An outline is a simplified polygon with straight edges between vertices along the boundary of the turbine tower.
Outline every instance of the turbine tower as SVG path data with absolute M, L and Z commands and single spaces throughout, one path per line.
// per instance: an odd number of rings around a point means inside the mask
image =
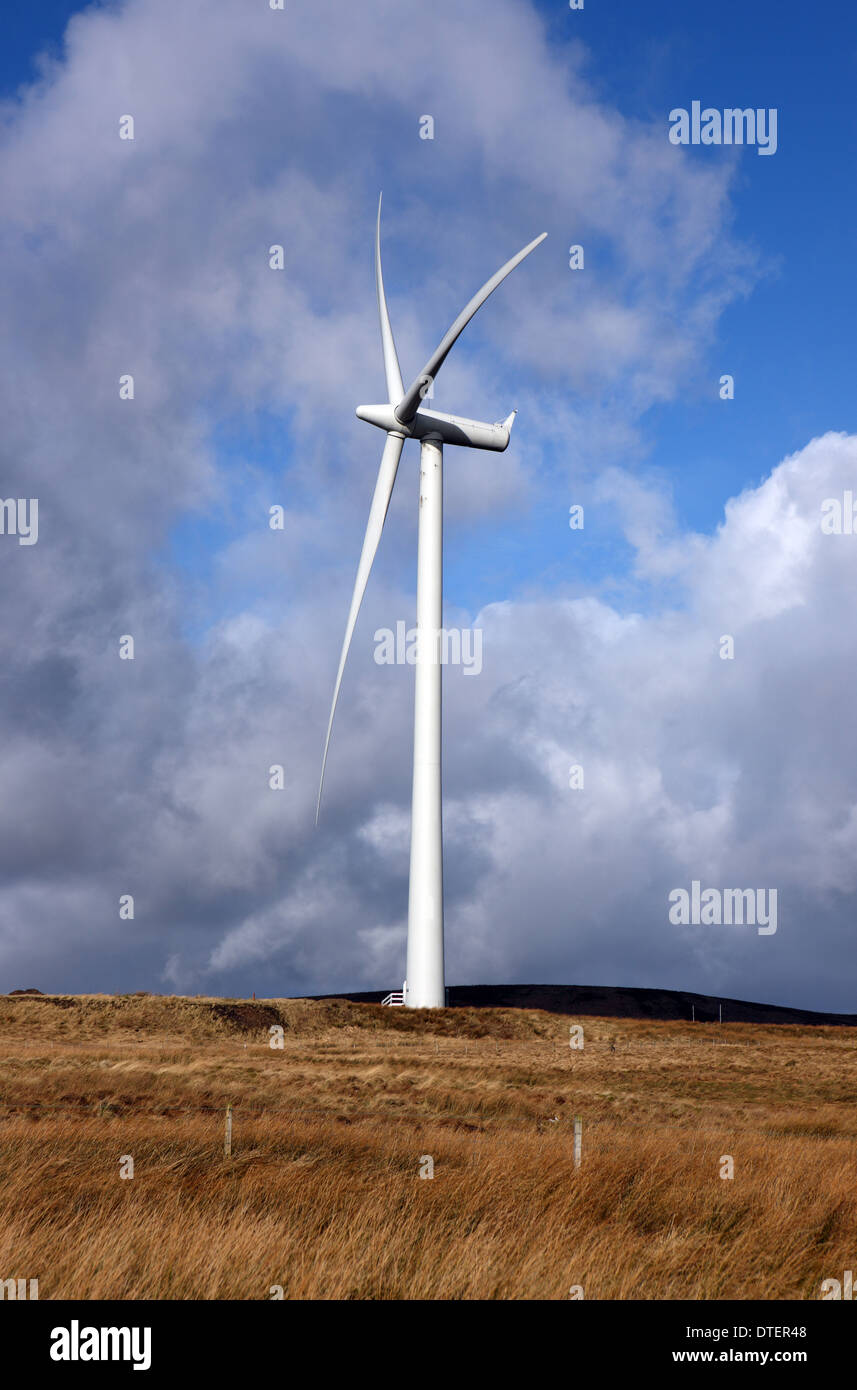
M 386 438 L 362 548 L 338 668 L 323 755 L 316 816 L 318 822 L 331 731 L 349 647 L 384 524 L 405 439 L 420 440 L 414 748 L 406 979 L 402 1003 L 415 1008 L 444 1007 L 443 893 L 441 773 L 441 691 L 443 444 L 499 451 L 508 448 L 515 410 L 502 422 L 491 424 L 421 408 L 422 402 L 455 341 L 483 303 L 513 269 L 545 239 L 545 232 L 528 244 L 494 274 L 462 310 L 407 391 L 404 387 L 384 292 L 380 248 L 381 201 L 379 197 L 375 245 L 375 275 L 388 403 L 357 406 L 356 416 L 386 431 Z

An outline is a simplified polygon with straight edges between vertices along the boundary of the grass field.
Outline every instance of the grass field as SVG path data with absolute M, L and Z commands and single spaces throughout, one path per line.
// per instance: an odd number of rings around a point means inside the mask
M 586 1299 L 817 1299 L 821 1282 L 857 1265 L 857 1029 L 583 1019 L 584 1050 L 569 1048 L 570 1018 L 526 1010 L 453 1009 L 434 1014 L 338 1001 L 229 1001 L 157 997 L 3 998 L 0 1004 L 0 1279 L 38 1277 L 40 1298 L 266 1299 L 280 1285 L 286 1298 L 431 1299 L 564 1299 L 579 1285 Z M 223 1158 L 226 1103 L 233 1105 L 233 1157 Z M 574 1114 L 583 1122 L 582 1166 L 573 1162 Z M 269 1026 L 283 1027 L 283 1049 L 269 1046 Z M 734 1179 L 720 1177 L 724 1155 L 734 1159 Z M 433 1158 L 434 1179 L 419 1178 L 425 1155 Z M 123 1155 L 133 1158 L 134 1178 L 120 1177 Z

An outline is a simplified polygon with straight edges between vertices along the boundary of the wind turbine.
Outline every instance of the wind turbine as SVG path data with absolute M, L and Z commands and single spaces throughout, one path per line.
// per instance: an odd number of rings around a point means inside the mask
M 404 388 L 384 291 L 380 247 L 381 201 L 379 197 L 375 245 L 375 275 L 388 403 L 357 406 L 357 417 L 386 431 L 386 438 L 362 548 L 338 668 L 324 749 L 316 815 L 318 820 L 333 721 L 350 644 L 387 513 L 405 439 L 416 438 L 421 444 L 418 536 L 414 748 L 406 979 L 402 1003 L 412 1008 L 445 1006 L 443 935 L 442 810 L 441 799 L 441 686 L 440 633 L 442 626 L 442 570 L 443 444 L 499 451 L 508 448 L 515 410 L 504 421 L 492 424 L 424 409 L 421 404 L 455 341 L 483 303 L 513 269 L 545 239 L 545 232 L 528 244 L 494 274 L 463 309 L 408 389 Z

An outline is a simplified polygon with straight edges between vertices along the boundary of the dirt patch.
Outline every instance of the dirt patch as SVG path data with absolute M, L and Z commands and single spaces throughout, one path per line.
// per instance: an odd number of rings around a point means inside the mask
M 267 1005 L 240 1002 L 232 1003 L 216 1004 L 212 1006 L 212 1012 L 216 1018 L 223 1020 L 231 1029 L 241 1032 L 255 1032 L 269 1029 L 273 1024 L 288 1028 L 288 1023 L 282 1019 L 276 1009 Z

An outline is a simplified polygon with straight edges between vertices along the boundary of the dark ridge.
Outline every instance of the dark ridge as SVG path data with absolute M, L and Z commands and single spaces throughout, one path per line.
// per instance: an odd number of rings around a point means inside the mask
M 557 1014 L 660 1020 L 690 1020 L 694 1009 L 697 1022 L 717 1022 L 722 1004 L 723 1021 L 744 1023 L 857 1026 L 857 1014 L 828 1013 L 679 991 L 637 988 L 531 984 L 527 985 L 480 985 L 447 987 L 449 1007 L 529 1008 Z M 389 991 L 367 991 L 314 997 L 320 999 L 345 999 L 353 1002 L 380 1003 Z

